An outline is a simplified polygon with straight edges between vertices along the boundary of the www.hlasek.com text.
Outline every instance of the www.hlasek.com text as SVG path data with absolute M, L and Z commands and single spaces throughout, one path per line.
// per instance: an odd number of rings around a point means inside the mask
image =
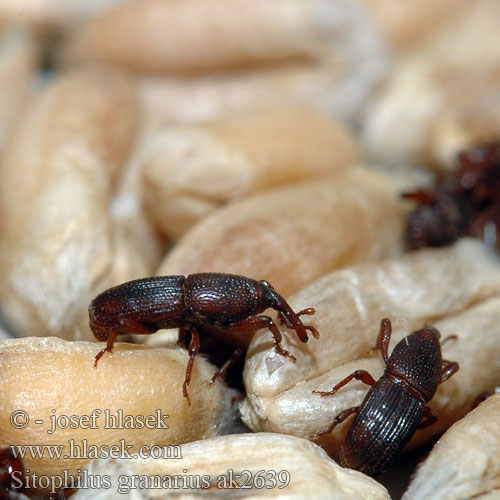
M 183 459 L 181 445 L 143 445 L 137 448 L 136 452 L 132 452 L 134 444 L 127 444 L 123 438 L 117 444 L 109 445 L 99 445 L 89 444 L 87 440 L 77 441 L 71 439 L 65 444 L 41 445 L 11 445 L 10 448 L 16 458 L 45 459 L 129 459 L 143 458 L 166 459 Z

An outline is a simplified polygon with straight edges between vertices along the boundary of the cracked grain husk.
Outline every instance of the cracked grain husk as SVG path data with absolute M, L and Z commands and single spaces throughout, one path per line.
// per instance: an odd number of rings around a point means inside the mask
M 127 478 L 148 476 L 177 477 L 188 482 L 186 488 L 140 488 L 133 491 L 136 499 L 167 499 L 174 498 L 184 500 L 202 498 L 226 499 L 231 498 L 247 499 L 262 498 L 276 499 L 353 500 L 390 500 L 389 495 L 383 486 L 361 473 L 341 468 L 317 446 L 306 440 L 284 435 L 268 433 L 223 436 L 207 440 L 190 443 L 182 446 L 182 460 L 130 460 L 93 462 L 88 471 L 95 475 L 106 473 L 111 475 L 113 485 L 109 488 L 97 490 L 81 490 L 74 495 L 75 500 L 93 499 L 97 493 L 102 500 L 111 500 L 122 498 L 123 494 L 117 493 L 119 476 L 126 479 L 121 481 L 125 493 Z M 258 485 L 259 477 L 267 479 L 271 477 L 272 471 L 276 472 L 277 482 L 276 487 L 261 488 L 257 487 L 233 489 L 217 487 L 218 479 L 229 474 L 230 469 L 234 475 L 249 471 L 240 481 L 242 485 L 247 476 Z M 202 477 L 213 486 L 208 489 L 190 488 L 197 481 L 201 482 Z M 290 478 L 289 485 L 279 488 L 284 482 L 279 481 L 281 471 L 287 471 Z
M 468 239 L 443 249 L 426 249 L 409 254 L 397 259 L 340 270 L 313 283 L 289 300 L 294 311 L 313 306 L 316 310 L 315 316 L 307 317 L 307 322 L 319 329 L 320 338 L 300 345 L 292 335 L 287 335 L 282 345 L 298 359 L 295 364 L 274 352 L 267 331 L 258 332 L 250 344 L 243 377 L 248 395 L 241 409 L 243 421 L 255 431 L 278 431 L 304 437 L 327 429 L 333 418 L 346 408 L 359 405 L 369 387 L 357 381 L 350 382 L 334 396 L 324 397 L 312 393 L 313 390 L 327 391 L 353 371 L 364 368 L 376 379 L 381 376 L 384 366 L 380 353 L 373 351 L 382 317 L 390 317 L 394 326 L 390 349 L 405 335 L 427 324 L 434 324 L 444 337 L 455 333 L 459 339 L 447 342 L 443 349 L 443 358 L 459 362 L 460 370 L 440 387 L 430 405 L 440 415 L 436 423 L 414 435 L 413 444 L 422 443 L 445 429 L 466 413 L 475 397 L 483 391 L 494 389 L 500 377 L 500 366 L 497 361 L 500 356 L 500 264 L 495 253 L 479 241 Z M 337 454 L 350 421 L 348 420 L 328 435 L 317 439 L 333 456 Z
M 434 500 L 491 500 L 500 498 L 500 394 L 492 396 L 451 427 L 438 441 L 427 458 L 418 469 L 402 500 L 426 500 L 430 497 Z
M 0 447 L 11 445 L 65 445 L 61 456 L 70 455 L 70 459 L 58 458 L 51 459 L 46 455 L 42 460 L 25 456 L 24 467 L 39 474 L 56 475 L 65 469 L 72 476 L 92 459 L 92 445 L 103 446 L 119 445 L 122 439 L 125 446 L 133 445 L 127 453 L 136 453 L 141 445 L 175 445 L 215 435 L 224 417 L 225 405 L 225 385 L 220 381 L 210 385 L 210 380 L 216 369 L 200 356 L 196 360 L 189 389 L 191 405 L 184 398 L 182 389 L 188 356 L 186 350 L 148 347 L 123 343 L 116 343 L 112 353 L 105 354 L 94 369 L 94 358 L 103 344 L 80 341 L 67 341 L 54 337 L 29 337 L 21 339 L 8 339 L 0 342 L 0 391 L 2 402 L 0 410 Z M 95 421 L 75 421 L 67 427 L 67 421 L 62 417 L 60 427 L 54 427 L 52 417 L 91 415 L 94 410 L 101 410 Z M 11 413 L 22 410 L 28 414 L 29 422 L 26 427 L 17 429 L 10 422 Z M 135 428 L 126 428 L 126 415 L 143 417 L 154 416 L 149 428 L 134 423 Z M 122 410 L 123 420 L 118 419 L 118 410 Z M 70 439 L 74 443 L 72 453 Z M 96 428 L 87 428 L 94 423 Z M 106 416 L 106 410 L 113 418 Z

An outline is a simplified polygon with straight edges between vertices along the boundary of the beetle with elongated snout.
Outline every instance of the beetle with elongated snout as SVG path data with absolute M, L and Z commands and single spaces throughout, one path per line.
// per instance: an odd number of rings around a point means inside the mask
M 360 406 L 349 408 L 337 415 L 328 429 L 311 437 L 315 438 L 331 433 L 335 427 L 352 415 L 357 414 L 348 431 L 340 453 L 342 463 L 347 467 L 355 469 L 370 475 L 377 475 L 384 471 L 405 446 L 417 429 L 427 427 L 436 421 L 438 415 L 425 404 L 432 399 L 439 385 L 452 376 L 459 368 L 458 363 L 443 359 L 441 354 L 440 333 L 434 327 L 427 327 L 416 331 L 401 340 L 394 348 L 389 357 L 388 350 L 392 330 L 390 320 L 386 318 L 382 320 L 375 348 L 380 350 L 386 366 L 383 376 L 376 382 L 366 370 L 357 370 L 339 382 L 328 392 L 312 391 L 324 397 L 331 396 L 353 379 L 359 380 L 371 387 Z
M 216 273 L 200 273 L 187 276 L 164 276 L 145 278 L 131 281 L 106 290 L 95 298 L 89 305 L 89 325 L 97 340 L 108 342 L 95 358 L 95 366 L 106 351 L 111 352 L 118 335 L 127 334 L 151 334 L 162 328 L 179 328 L 179 342 L 188 347 L 189 358 L 182 392 L 189 402 L 187 389 L 191 376 L 194 359 L 200 350 L 201 341 L 207 336 L 213 336 L 236 348 L 234 353 L 213 376 L 212 382 L 224 373 L 246 350 L 253 335 L 259 329 L 268 328 L 274 337 L 274 351 L 295 361 L 295 357 L 281 347 L 282 336 L 272 317 L 259 314 L 268 308 L 276 310 L 281 321 L 289 328 L 294 330 L 301 342 L 308 342 L 308 331 L 317 339 L 319 334 L 314 327 L 304 325 L 299 316 L 314 314 L 314 309 L 310 308 L 295 313 L 282 296 L 266 281 L 258 281 L 239 275 Z

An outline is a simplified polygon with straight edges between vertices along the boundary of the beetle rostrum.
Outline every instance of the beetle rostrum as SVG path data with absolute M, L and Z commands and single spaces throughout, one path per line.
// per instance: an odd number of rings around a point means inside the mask
M 366 370 L 357 370 L 338 383 L 329 392 L 312 391 L 324 397 L 331 396 L 353 379 L 359 380 L 371 387 L 360 406 L 349 408 L 337 415 L 328 429 L 312 437 L 316 437 L 331 433 L 336 426 L 355 413 L 356 415 L 348 431 L 340 453 L 343 465 L 373 476 L 382 473 L 402 450 L 417 429 L 421 429 L 430 425 L 436 421 L 438 415 L 425 404 L 432 399 L 440 383 L 444 382 L 459 369 L 458 363 L 443 359 L 441 354 L 440 333 L 434 328 L 428 327 L 415 331 L 400 341 L 389 356 L 388 349 L 391 333 L 391 321 L 383 318 L 375 348 L 380 350 L 386 365 L 385 372 L 377 382 Z
M 97 340 L 108 342 L 95 358 L 95 367 L 105 351 L 111 352 L 117 336 L 124 334 L 151 334 L 162 328 L 179 328 L 179 343 L 188 348 L 189 358 L 182 392 L 189 402 L 187 389 L 191 376 L 194 359 L 202 347 L 203 340 L 211 337 L 235 347 L 233 354 L 214 375 L 212 382 L 225 373 L 247 349 L 253 335 L 258 329 L 267 328 L 272 332 L 276 352 L 295 361 L 295 357 L 281 347 L 282 335 L 272 317 L 259 314 L 269 308 L 276 310 L 282 323 L 295 331 L 301 342 L 308 342 L 308 331 L 317 339 L 319 335 L 314 327 L 304 325 L 299 316 L 314 314 L 314 309 L 310 308 L 295 313 L 282 296 L 266 281 L 257 281 L 243 276 L 219 273 L 200 273 L 187 276 L 163 276 L 146 278 L 130 281 L 104 291 L 91 302 L 89 308 L 89 325 Z

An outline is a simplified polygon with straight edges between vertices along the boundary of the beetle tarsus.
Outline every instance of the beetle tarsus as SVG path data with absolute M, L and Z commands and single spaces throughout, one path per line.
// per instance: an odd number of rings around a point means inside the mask
M 359 380 L 367 385 L 373 386 L 376 382 L 370 374 L 370 373 L 364 370 L 357 370 L 343 379 L 333 387 L 331 391 L 325 391 L 327 392 L 319 391 L 311 391 L 316 394 L 319 394 L 323 397 L 335 395 L 337 391 L 348 383 L 353 379 Z
M 94 364 L 94 368 L 97 368 L 97 364 L 99 360 L 103 355 L 106 351 L 111 353 L 114 345 L 115 340 L 116 342 L 117 333 L 114 331 L 109 334 L 106 344 L 106 345 L 95 357 Z

